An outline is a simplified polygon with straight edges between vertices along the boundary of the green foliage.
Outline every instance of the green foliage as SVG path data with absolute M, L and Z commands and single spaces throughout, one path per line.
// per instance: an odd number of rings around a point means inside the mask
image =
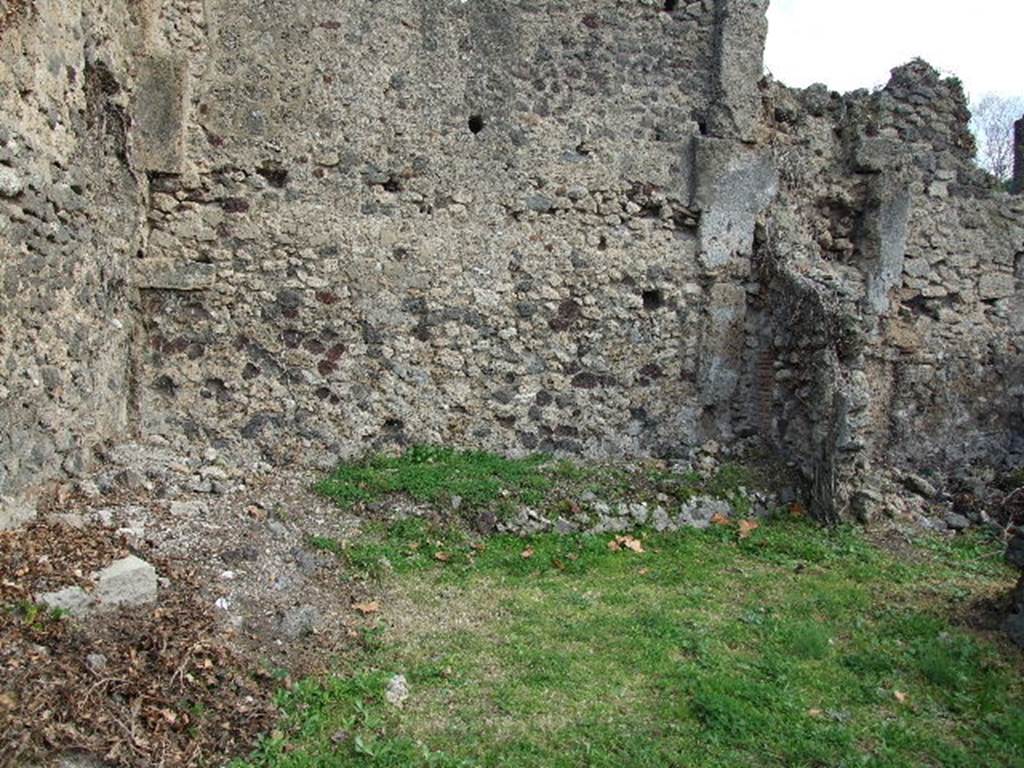
M 377 456 L 362 462 L 341 465 L 326 479 L 316 486 L 316 490 L 332 499 L 345 508 L 360 502 L 369 502 L 391 493 L 405 493 L 417 501 L 448 504 L 453 497 L 459 497 L 466 508 L 477 508 L 509 496 L 525 504 L 540 504 L 552 482 L 539 469 L 550 460 L 546 456 L 536 455 L 521 459 L 509 459 L 481 451 L 461 451 L 446 447 L 418 446 L 397 457 Z
M 58 622 L 69 616 L 68 610 L 60 608 L 50 608 L 45 605 L 29 601 L 20 601 L 15 604 L 7 605 L 5 609 L 16 617 L 32 630 L 43 630 L 48 623 Z

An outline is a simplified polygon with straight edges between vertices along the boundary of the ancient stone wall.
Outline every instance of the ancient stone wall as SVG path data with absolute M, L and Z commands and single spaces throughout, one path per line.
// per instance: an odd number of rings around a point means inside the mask
M 802 474 L 819 516 L 870 515 L 876 476 L 889 462 L 945 468 L 970 460 L 1009 461 L 1020 456 L 1023 206 L 974 168 L 963 93 L 920 61 L 897 69 L 886 89 L 838 96 L 820 87 L 795 92 L 762 79 L 766 0 L 604 0 L 588 4 L 436 0 L 290 0 L 143 0 L 39 2 L 5 19 L 0 45 L 2 105 L 13 117 L 0 154 L 0 224 L 4 229 L 0 405 L 0 495 L 86 466 L 96 444 L 130 432 L 257 453 L 273 461 L 344 455 L 411 442 L 447 442 L 513 452 L 541 450 L 599 456 L 683 456 L 709 439 L 763 443 Z
M 766 222 L 763 247 L 769 297 L 760 311 L 770 319 L 761 352 L 774 362 L 768 385 L 776 418 L 767 431 L 786 454 L 796 458 L 816 487 L 815 498 L 826 515 L 869 511 L 876 472 L 893 465 L 944 472 L 973 461 L 1001 464 L 1021 461 L 1024 304 L 1021 283 L 1024 254 L 1024 200 L 998 192 L 993 181 L 975 167 L 965 98 L 958 82 L 944 79 L 922 61 L 897 69 L 885 90 L 838 96 L 817 88 L 802 92 L 776 91 L 774 100 L 775 144 L 783 184 Z
M 561 3 L 351 2 L 294 3 L 294 13 L 281 14 L 258 2 L 207 2 L 207 47 L 190 72 L 183 173 L 154 179 L 148 248 L 138 265 L 145 339 L 140 381 L 143 430 L 149 434 L 187 433 L 212 441 L 241 439 L 272 455 L 304 440 L 348 455 L 393 442 L 457 442 L 504 450 L 564 451 L 594 455 L 673 454 L 728 429 L 742 335 L 745 266 L 733 254 L 749 250 L 760 186 L 772 184 L 763 156 L 734 141 L 753 133 L 764 14 L 759 3 L 681 3 L 670 13 L 652 2 L 601 2 L 583 8 Z
M 88 465 L 98 442 L 124 433 L 128 426 L 129 376 L 129 339 L 133 323 L 126 289 L 129 260 L 138 247 L 141 188 L 129 165 L 130 146 L 128 105 L 132 47 L 137 25 L 126 4 L 78 0 L 9 3 L 0 32 L 0 250 L 0 501 L 54 476 L 80 474 Z M 0 503 L 0 522 L 9 513 L 8 503 Z

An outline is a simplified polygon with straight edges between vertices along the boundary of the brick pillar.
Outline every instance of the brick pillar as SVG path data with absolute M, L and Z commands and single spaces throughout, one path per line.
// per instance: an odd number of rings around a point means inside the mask
M 1024 116 L 1014 124 L 1014 169 L 1011 187 L 1011 191 L 1016 194 L 1024 193 Z

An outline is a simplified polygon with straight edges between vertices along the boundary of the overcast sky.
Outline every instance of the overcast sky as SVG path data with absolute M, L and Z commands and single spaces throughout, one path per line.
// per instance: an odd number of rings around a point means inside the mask
M 915 57 L 924 58 L 941 71 L 959 76 L 974 101 L 990 93 L 1006 96 L 1024 96 L 1024 0 L 825 0 L 771 0 L 766 66 L 778 81 L 799 88 L 821 81 L 834 90 L 847 91 L 862 87 L 871 88 L 887 83 L 890 69 Z

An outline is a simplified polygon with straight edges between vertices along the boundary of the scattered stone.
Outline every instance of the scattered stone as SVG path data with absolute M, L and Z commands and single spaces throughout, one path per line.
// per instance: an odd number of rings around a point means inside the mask
M 540 195 L 533 195 L 528 198 L 526 202 L 527 207 L 529 210 L 541 213 L 545 213 L 551 211 L 554 206 L 553 202 L 547 197 Z
M 114 478 L 114 482 L 130 491 L 137 492 L 144 492 L 151 491 L 153 487 L 152 483 L 139 471 L 130 467 L 119 472 Z
M 917 474 L 907 473 L 903 479 L 905 485 L 910 490 L 926 499 L 931 499 L 938 495 L 938 490 L 931 482 Z
M 36 509 L 26 501 L 0 495 L 0 530 L 14 528 L 36 517 Z
M 681 506 L 677 521 L 680 526 L 687 526 L 702 529 L 708 528 L 716 515 L 728 518 L 732 516 L 733 512 L 731 505 L 727 501 L 706 497 L 695 497 Z
M 961 531 L 967 529 L 970 525 L 970 520 L 966 517 L 960 514 L 954 513 L 950 513 L 944 517 L 945 524 L 951 529 L 955 531 Z
M 302 605 L 288 609 L 280 619 L 279 628 L 280 633 L 289 640 L 296 640 L 308 636 L 314 633 L 321 618 L 319 610 L 312 605 Z
M 140 558 L 131 555 L 113 563 L 98 573 L 96 595 L 101 605 L 105 607 L 140 605 L 152 602 L 157 598 L 157 576 L 153 566 Z
M 284 537 L 288 535 L 289 531 L 288 527 L 283 523 L 276 519 L 269 519 L 267 522 L 268 529 L 277 536 Z
M 649 512 L 646 504 L 642 502 L 636 504 L 630 505 L 629 512 L 633 519 L 637 525 L 644 525 L 647 521 L 650 513 Z
M 192 478 L 188 487 L 191 492 L 203 494 L 212 494 L 214 491 L 214 482 L 212 479 L 206 478 L 197 475 Z
M 554 531 L 559 534 L 566 535 L 576 533 L 579 531 L 579 526 L 575 523 L 566 519 L 563 517 L 559 517 L 554 524 Z
M 19 195 L 24 189 L 24 182 L 15 170 L 6 166 L 0 165 L 0 197 L 10 198 Z
M 652 524 L 655 530 L 660 533 L 665 531 L 672 530 L 674 526 L 672 521 L 665 509 L 659 506 L 654 511 L 652 517 Z
M 116 561 L 92 576 L 96 588 L 90 593 L 80 587 L 74 586 L 42 594 L 37 597 L 38 601 L 52 608 L 63 610 L 78 618 L 96 612 L 122 607 L 142 605 L 155 601 L 158 587 L 156 572 L 152 565 L 135 556 L 129 556 Z
M 400 674 L 395 674 L 389 681 L 385 695 L 386 700 L 395 707 L 401 708 L 409 695 L 409 688 L 405 676 Z
M 100 490 L 96 482 L 90 479 L 84 479 L 76 481 L 76 490 L 86 498 L 91 499 L 98 498 L 101 494 Z
M 47 516 L 49 519 L 66 526 L 80 530 L 84 529 L 86 525 L 86 519 L 83 515 L 75 513 L 54 513 Z
M 474 527 L 481 535 L 489 535 L 495 532 L 497 528 L 497 519 L 495 514 L 490 511 L 484 511 L 477 516 Z
M 208 506 L 205 502 L 199 501 L 172 501 L 170 505 L 170 514 L 175 517 L 184 518 L 182 517 L 203 516 L 208 515 Z

